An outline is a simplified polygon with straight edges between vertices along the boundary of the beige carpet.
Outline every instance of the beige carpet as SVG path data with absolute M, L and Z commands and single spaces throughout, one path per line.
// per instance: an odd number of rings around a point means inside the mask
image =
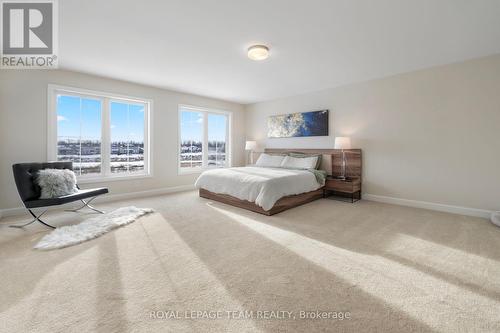
M 200 198 L 193 191 L 176 194 L 101 205 L 106 209 L 133 204 L 139 207 L 152 207 L 158 212 L 139 221 L 81 245 L 45 252 L 31 249 L 48 230 L 38 225 L 17 231 L 4 225 L 21 219 L 4 218 L 0 227 L 0 332 L 309 332 L 324 331 L 347 332 L 500 332 L 500 230 L 485 220 L 364 201 L 353 204 L 323 199 L 270 218 Z M 300 311 L 350 312 L 350 319 L 300 319 Z M 57 224 L 79 221 L 72 213 L 55 212 L 47 215 L 46 219 Z M 257 316 L 257 311 L 290 311 L 295 318 L 267 319 Z M 166 314 L 184 317 L 189 316 L 203 315 L 221 316 L 215 319 L 157 318 Z M 227 311 L 234 311 L 233 317 L 245 310 L 248 319 L 228 319 Z

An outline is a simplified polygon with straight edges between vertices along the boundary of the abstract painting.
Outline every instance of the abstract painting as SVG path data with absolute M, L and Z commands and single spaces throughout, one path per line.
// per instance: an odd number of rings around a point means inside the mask
M 282 115 L 270 116 L 268 120 L 268 137 L 271 138 L 307 137 L 314 136 L 328 136 L 329 110 L 321 110 L 319 111 L 305 112 Z

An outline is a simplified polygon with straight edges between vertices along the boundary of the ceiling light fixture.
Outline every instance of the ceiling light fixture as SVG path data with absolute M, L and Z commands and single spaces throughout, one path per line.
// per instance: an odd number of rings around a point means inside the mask
M 267 46 L 263 45 L 254 45 L 248 48 L 248 57 L 252 60 L 258 61 L 267 59 L 269 56 L 269 49 Z

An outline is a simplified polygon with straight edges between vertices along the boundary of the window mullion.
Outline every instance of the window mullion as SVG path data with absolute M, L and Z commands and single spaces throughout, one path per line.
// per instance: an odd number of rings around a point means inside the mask
M 144 133 L 143 138 L 144 136 L 143 150 L 144 168 L 144 172 L 148 173 L 149 174 L 151 169 L 150 168 L 150 155 L 149 150 L 150 144 L 149 121 L 150 111 L 149 113 L 150 108 L 150 104 L 148 103 L 149 104 L 144 104 Z
M 204 168 L 208 167 L 208 114 L 207 112 L 203 112 L 203 141 L 202 145 L 203 149 L 202 160 L 202 165 Z
M 111 158 L 110 153 L 111 149 L 110 138 L 110 126 L 111 128 L 110 119 L 110 98 L 103 98 L 103 107 L 101 127 L 101 162 L 102 168 L 101 173 L 105 176 L 109 176 L 111 173 L 111 164 L 110 162 Z
M 48 120 L 48 136 L 47 159 L 49 161 L 57 161 L 59 153 L 58 148 L 58 130 L 59 132 L 57 119 L 58 115 L 57 98 L 58 94 L 57 90 L 49 89 L 48 103 L 48 113 L 49 111 Z
M 229 132 L 230 126 L 230 119 L 228 115 L 225 115 L 225 121 L 226 125 L 225 132 L 225 143 L 224 141 L 225 147 L 224 166 L 226 167 L 230 167 L 231 165 L 230 156 L 231 158 L 230 148 L 231 150 L 230 141 L 230 136 Z

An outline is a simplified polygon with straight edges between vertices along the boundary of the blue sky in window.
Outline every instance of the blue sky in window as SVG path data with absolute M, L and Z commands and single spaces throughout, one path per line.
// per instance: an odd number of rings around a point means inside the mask
M 227 117 L 224 115 L 212 114 L 208 114 L 208 141 L 225 141 L 226 137 L 226 121 Z
M 187 141 L 191 140 L 196 141 L 202 141 L 203 131 L 203 113 L 194 111 L 181 110 L 181 141 Z M 208 140 L 211 141 L 215 140 L 218 141 L 225 141 L 226 135 L 226 124 L 227 118 L 225 115 L 209 114 L 208 117 Z
M 126 141 L 143 142 L 144 138 L 144 107 L 141 105 L 131 104 L 115 102 L 111 102 L 111 142 Z
M 81 99 L 80 97 L 68 96 L 58 96 L 57 105 L 58 137 L 63 137 L 77 140 L 80 138 L 90 140 L 100 140 L 101 136 L 101 101 L 90 99 Z
M 73 96 L 59 95 L 57 99 L 57 109 L 58 137 L 69 137 L 73 139 L 79 139 L 80 137 L 85 140 L 101 140 L 101 130 L 102 104 L 100 100 Z M 129 141 L 127 140 L 142 142 L 144 139 L 144 107 L 140 105 L 112 102 L 111 105 L 111 141 Z

